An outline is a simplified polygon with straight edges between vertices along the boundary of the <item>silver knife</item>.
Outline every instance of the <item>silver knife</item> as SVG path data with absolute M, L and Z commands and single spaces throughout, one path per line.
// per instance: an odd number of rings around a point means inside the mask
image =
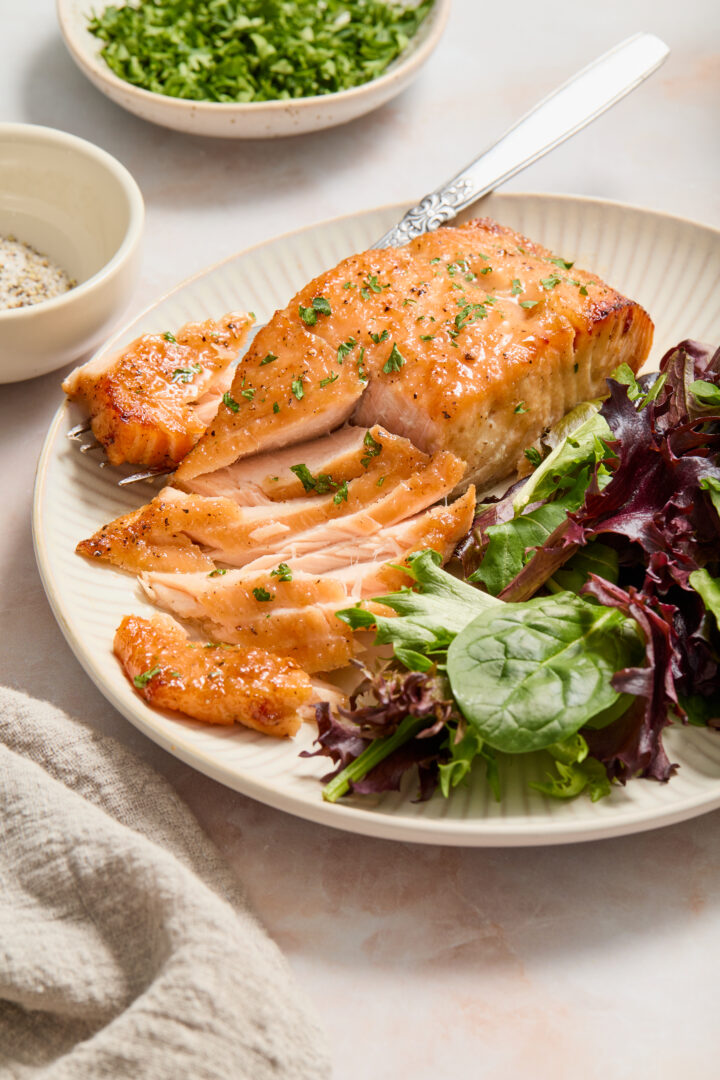
M 651 33 L 639 33 L 627 39 L 583 69 L 542 101 L 466 168 L 407 212 L 402 220 L 372 246 L 376 249 L 400 246 L 417 236 L 434 229 L 451 220 L 463 210 L 590 123 L 641 83 L 665 61 L 670 50 L 661 39 Z

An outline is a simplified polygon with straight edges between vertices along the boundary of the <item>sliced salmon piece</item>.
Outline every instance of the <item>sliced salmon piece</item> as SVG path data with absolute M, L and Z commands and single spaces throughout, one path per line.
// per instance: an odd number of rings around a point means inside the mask
M 306 487 L 292 468 L 303 463 L 313 476 L 327 475 L 339 484 L 363 475 L 374 457 L 382 458 L 383 463 L 392 462 L 416 451 L 408 441 L 390 433 L 377 424 L 368 429 L 346 426 L 318 439 L 244 459 L 217 471 L 193 478 L 185 482 L 174 480 L 182 489 L 194 493 L 232 498 L 240 505 L 258 505 L 307 496 Z
M 521 452 L 577 402 L 605 392 L 605 378 L 623 361 L 637 371 L 649 352 L 654 327 L 646 312 L 592 275 L 578 269 L 514 231 L 486 219 L 439 229 L 399 249 L 355 255 L 309 283 L 263 330 L 263 349 L 294 348 L 293 326 L 304 342 L 309 338 L 323 357 L 354 341 L 344 360 L 343 371 L 358 370 L 369 382 L 355 409 L 352 421 L 362 426 L 377 423 L 407 438 L 428 454 L 447 449 L 469 464 L 465 481 L 488 483 L 509 473 Z M 227 436 L 225 428 L 213 425 L 189 457 L 186 478 L 227 464 L 253 449 Z M 301 348 L 295 364 L 304 359 L 308 382 L 326 374 L 327 365 Z M 312 429 L 301 437 L 307 438 L 321 426 L 322 400 L 319 390 L 313 399 Z M 308 327 L 302 320 L 318 301 L 323 309 Z M 338 425 L 333 405 L 325 411 L 326 431 Z
M 195 719 L 214 724 L 228 725 L 236 723 L 273 736 L 290 736 L 296 733 L 302 721 L 298 710 L 314 696 L 309 676 L 291 660 L 260 649 L 192 642 L 183 628 L 167 615 L 159 615 L 149 619 L 126 615 L 115 633 L 114 650 L 128 677 L 151 705 L 181 712 Z
M 398 522 L 445 496 L 455 487 L 464 473 L 464 463 L 444 452 L 430 459 L 410 446 L 393 471 L 380 464 L 382 455 L 372 458 L 363 475 L 327 495 L 243 508 L 230 499 L 189 494 L 168 486 L 145 507 L 117 519 L 77 546 L 78 553 L 92 558 L 101 559 L 131 571 L 162 569 L 172 570 L 213 569 L 215 561 L 239 567 L 264 554 L 300 554 L 351 537 L 369 535 Z M 387 482 L 378 487 L 381 477 Z
M 475 489 L 472 485 L 464 494 L 448 505 L 439 505 L 371 536 L 318 549 L 298 557 L 288 556 L 288 564 L 293 574 L 329 577 L 344 586 L 348 596 L 357 599 L 366 598 L 407 585 L 410 579 L 400 568 L 410 554 L 430 547 L 441 554 L 443 563 L 449 560 L 457 544 L 470 529 L 475 513 Z M 270 569 L 273 558 L 265 556 L 247 564 L 241 573 L 247 576 Z
M 259 331 L 250 348 L 237 366 L 230 392 L 223 400 L 207 434 L 184 460 L 176 473 L 179 483 L 228 465 L 240 458 L 307 440 L 330 432 L 348 419 L 366 386 L 357 368 L 338 346 L 331 347 L 311 333 L 299 316 L 292 318 L 279 311 L 267 326 Z
M 63 383 L 63 389 L 71 400 L 78 402 L 90 413 L 92 433 L 104 447 L 109 461 L 114 465 L 128 462 L 149 467 L 172 468 L 185 456 L 203 433 L 230 381 L 230 368 L 252 324 L 252 316 L 233 311 L 220 319 L 187 324 L 175 333 L 145 334 L 121 349 L 117 355 L 92 361 L 74 370 Z
M 267 570 L 249 575 L 238 569 L 210 577 L 206 574 L 149 573 L 140 575 L 141 585 L 153 603 L 176 616 L 193 621 L 209 639 L 248 647 L 256 646 L 291 658 L 307 672 L 330 671 L 347 665 L 353 655 L 352 633 L 334 614 L 347 603 L 347 592 L 343 585 L 329 578 L 314 578 L 308 575 L 291 572 L 284 564 L 272 572 Z
M 90 538 L 80 541 L 75 549 L 77 553 L 88 558 L 105 562 L 135 573 L 148 570 L 166 570 L 186 572 L 203 570 L 207 573 L 215 569 L 214 562 L 183 530 L 186 517 L 179 503 L 182 494 L 166 487 L 151 503 L 116 519 L 104 526 Z

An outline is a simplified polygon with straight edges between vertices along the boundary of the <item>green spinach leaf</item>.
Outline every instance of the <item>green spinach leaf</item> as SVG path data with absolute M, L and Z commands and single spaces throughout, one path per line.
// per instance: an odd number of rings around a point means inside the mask
M 587 721 L 616 702 L 619 696 L 610 681 L 614 673 L 641 660 L 643 649 L 633 623 L 616 610 L 588 603 L 569 592 L 516 604 L 510 603 L 483 612 L 456 637 L 448 649 L 447 672 L 453 694 L 467 721 L 476 728 L 490 747 L 513 754 L 543 749 L 576 733 Z

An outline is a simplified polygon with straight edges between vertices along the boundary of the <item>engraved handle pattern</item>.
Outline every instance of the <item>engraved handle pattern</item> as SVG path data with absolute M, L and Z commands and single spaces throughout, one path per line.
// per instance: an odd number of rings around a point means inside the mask
M 664 62 L 669 52 L 668 48 L 656 35 L 641 33 L 626 40 L 589 65 L 542 101 L 446 186 L 427 196 L 373 246 L 379 248 L 402 245 L 417 236 L 434 229 L 455 217 L 458 211 L 465 208 L 580 130 L 637 86 Z
M 423 198 L 421 202 L 406 213 L 402 220 L 372 246 L 376 249 L 400 246 L 418 236 L 435 229 L 455 217 L 458 208 L 473 196 L 474 185 L 470 179 L 465 178 L 452 183 L 445 188 Z

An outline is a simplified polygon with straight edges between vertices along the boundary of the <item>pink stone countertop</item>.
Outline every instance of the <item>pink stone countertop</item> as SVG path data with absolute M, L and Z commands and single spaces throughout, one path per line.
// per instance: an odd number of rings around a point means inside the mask
M 333 1042 L 338 1080 L 467 1077 L 486 1079 L 572 1080 L 709 1078 L 717 1076 L 716 970 L 720 944 L 720 812 L 653 833 L 575 846 L 525 850 L 467 850 L 397 844 L 345 834 L 292 818 L 223 788 L 170 757 L 129 726 L 102 698 L 69 652 L 46 603 L 31 551 L 30 506 L 34 468 L 45 430 L 60 400 L 59 374 L 0 389 L 3 511 L 0 527 L 0 681 L 44 697 L 109 731 L 154 763 L 182 793 L 244 881 L 250 900 L 289 957 L 304 990 L 322 1013 Z M 244 247 L 307 223 L 421 195 L 453 173 L 549 90 L 599 53 L 636 30 L 656 31 L 674 50 L 665 67 L 625 102 L 509 185 L 516 190 L 567 191 L 619 199 L 720 225 L 718 126 L 720 22 L 714 0 L 631 0 L 597 11 L 574 0 L 496 5 L 456 0 L 446 37 L 416 85 L 393 104 L 343 129 L 275 143 L 204 141 L 149 126 L 105 100 L 77 71 L 63 48 L 50 2 L 23 0 L 2 12 L 1 119 L 56 126 L 90 139 L 122 159 L 139 181 L 147 203 L 146 255 L 130 315 L 184 277 Z

